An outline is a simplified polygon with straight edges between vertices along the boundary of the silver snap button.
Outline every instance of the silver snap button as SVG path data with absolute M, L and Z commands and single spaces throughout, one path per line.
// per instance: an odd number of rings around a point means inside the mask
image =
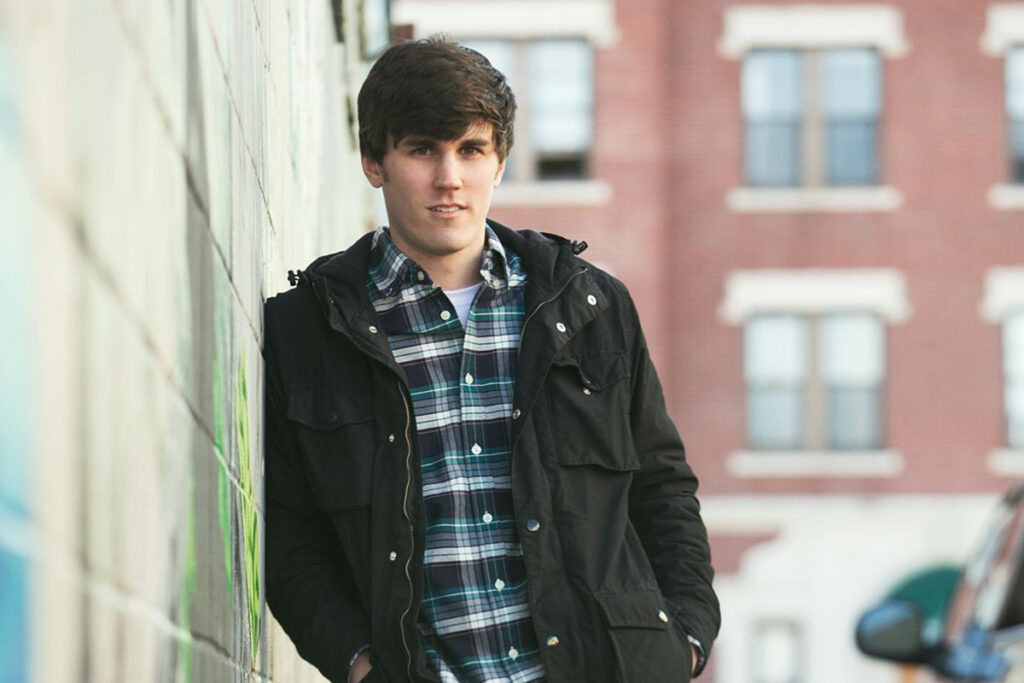
M 566 332 L 566 326 L 561 322 L 557 322 L 556 324 L 556 328 L 558 331 L 563 333 Z
M 549 647 L 554 647 L 560 644 L 559 638 L 553 635 L 548 637 L 545 644 Z
M 541 526 L 538 520 L 534 519 L 529 519 L 525 525 L 526 530 L 532 532 L 538 532 Z
M 589 388 L 585 387 L 582 390 L 582 392 L 586 395 L 590 395 L 593 393 L 592 392 Z
M 588 295 L 587 300 L 588 304 L 593 306 L 596 305 L 597 301 L 596 297 L 593 295 Z
M 663 610 L 659 610 L 658 615 L 658 617 L 662 622 L 667 623 L 669 620 L 668 616 Z
M 514 409 L 512 412 L 511 416 L 513 420 L 515 420 L 519 418 L 522 412 L 518 409 Z
M 370 333 L 375 334 L 378 332 L 378 328 L 373 325 L 369 325 L 368 329 Z
M 394 550 L 389 553 L 389 560 L 393 562 L 397 559 L 397 554 Z
M 388 435 L 388 442 L 390 443 L 394 443 L 395 439 L 395 435 L 393 433 Z

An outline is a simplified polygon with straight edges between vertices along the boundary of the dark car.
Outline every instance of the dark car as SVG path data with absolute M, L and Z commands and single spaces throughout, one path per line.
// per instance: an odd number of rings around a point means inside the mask
M 1024 482 L 1018 482 L 1005 496 L 998 506 L 981 546 L 969 562 L 945 601 L 944 628 L 928 628 L 928 606 L 908 595 L 891 596 L 863 614 L 857 626 L 856 637 L 858 648 L 866 655 L 895 662 L 927 666 L 945 681 L 975 681 L 1024 682 L 1024 529 Z

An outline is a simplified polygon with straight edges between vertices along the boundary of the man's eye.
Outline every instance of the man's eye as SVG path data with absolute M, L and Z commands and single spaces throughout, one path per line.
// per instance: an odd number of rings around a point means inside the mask
M 417 147 L 412 150 L 413 155 L 423 156 L 427 155 L 431 152 L 431 148 L 427 147 Z
M 467 147 L 462 149 L 462 153 L 467 156 L 472 156 L 476 155 L 480 153 L 480 149 L 475 147 Z

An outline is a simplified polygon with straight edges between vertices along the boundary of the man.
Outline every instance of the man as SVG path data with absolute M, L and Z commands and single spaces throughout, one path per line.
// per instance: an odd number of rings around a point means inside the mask
M 267 302 L 265 354 L 267 365 L 267 600 L 303 656 L 333 681 L 464 681 L 683 682 L 702 668 L 720 623 L 706 536 L 694 495 L 697 483 L 666 410 L 632 302 L 623 284 L 578 258 L 582 245 L 531 231 L 514 231 L 485 218 L 512 144 L 515 100 L 504 78 L 479 53 L 439 39 L 393 45 L 375 63 L 358 97 L 363 173 L 384 195 L 389 224 L 337 254 L 320 258 L 293 278 L 298 287 Z

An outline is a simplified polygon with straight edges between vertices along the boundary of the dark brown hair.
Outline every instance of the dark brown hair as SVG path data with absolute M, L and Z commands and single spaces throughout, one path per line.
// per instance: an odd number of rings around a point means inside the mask
M 397 43 L 386 50 L 373 65 L 358 94 L 359 142 L 361 155 L 379 163 L 383 160 L 389 141 L 394 145 L 408 135 L 421 135 L 439 140 L 451 140 L 460 137 L 475 123 L 486 122 L 492 124 L 495 149 L 500 160 L 506 159 L 513 143 L 513 127 L 516 108 L 515 99 L 505 77 L 480 53 L 443 38 L 433 38 Z

